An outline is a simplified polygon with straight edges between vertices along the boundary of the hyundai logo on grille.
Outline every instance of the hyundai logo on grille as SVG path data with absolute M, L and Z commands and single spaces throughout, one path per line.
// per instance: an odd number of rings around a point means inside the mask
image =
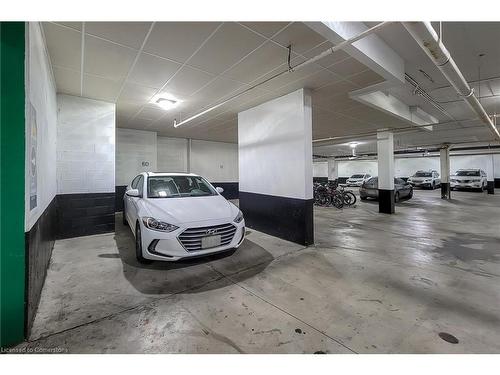
M 206 235 L 212 235 L 217 233 L 217 229 L 209 229 L 205 231 Z

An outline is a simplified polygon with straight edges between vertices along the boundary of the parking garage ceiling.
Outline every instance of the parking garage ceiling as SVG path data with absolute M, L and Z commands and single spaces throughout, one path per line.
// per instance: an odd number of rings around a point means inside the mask
M 288 46 L 292 49 L 291 62 L 293 66 L 324 51 L 333 45 L 302 22 L 215 23 L 211 22 L 84 22 L 50 22 L 43 25 L 58 92 L 116 103 L 117 127 L 156 131 L 161 135 L 233 142 L 237 142 L 237 112 L 303 87 L 310 88 L 313 93 L 313 139 L 319 139 L 372 132 L 380 128 L 406 128 L 409 123 L 349 98 L 349 92 L 385 81 L 382 77 L 344 52 L 338 51 L 301 70 L 277 78 L 179 128 L 173 128 L 173 119 L 182 120 L 212 106 L 287 68 Z M 497 97 L 500 93 L 500 48 L 493 37 L 500 34 L 500 25 L 491 23 L 443 23 L 443 40 L 467 79 L 478 93 L 481 87 L 481 102 L 489 113 L 499 112 Z M 475 116 L 449 86 L 443 77 L 400 24 L 394 24 L 378 32 L 379 36 L 405 60 L 405 70 L 434 98 L 443 104 L 455 119 L 466 120 Z M 487 141 L 491 138 L 487 130 L 477 121 L 458 121 L 431 132 L 420 131 L 415 135 L 398 137 L 401 146 L 441 141 Z M 413 92 L 409 84 L 392 87 L 388 92 L 411 105 L 417 105 L 443 122 L 451 122 L 449 118 Z M 181 103 L 173 109 L 166 112 L 154 102 L 158 95 L 173 98 Z M 350 147 L 345 146 L 323 149 L 325 154 L 332 151 L 344 154 Z

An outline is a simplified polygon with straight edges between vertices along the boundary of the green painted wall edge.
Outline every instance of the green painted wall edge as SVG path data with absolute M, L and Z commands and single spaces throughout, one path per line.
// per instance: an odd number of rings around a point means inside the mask
M 0 224 L 1 229 L 0 240 L 0 346 L 5 347 L 14 345 L 24 340 L 25 262 L 25 236 L 24 232 L 25 188 L 25 37 L 25 22 L 0 22 L 0 29 L 0 143 L 1 147 L 0 156 L 1 169 L 0 176 L 0 209 L 1 213 Z

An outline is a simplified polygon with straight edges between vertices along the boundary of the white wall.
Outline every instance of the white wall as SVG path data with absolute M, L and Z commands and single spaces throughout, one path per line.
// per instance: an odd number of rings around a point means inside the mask
M 157 134 L 156 132 L 117 128 L 116 133 L 116 186 L 128 185 L 136 175 L 144 171 L 155 171 L 159 170 L 157 166 Z
M 202 175 L 208 180 L 212 182 L 238 182 L 238 145 L 231 143 L 216 142 L 196 140 L 191 140 L 190 172 Z
M 57 95 L 58 113 L 57 144 L 57 190 L 59 194 L 80 193 L 115 192 L 115 104 L 106 102 L 67 95 Z
M 313 177 L 328 177 L 328 162 L 314 162 L 313 165 Z
M 267 102 L 238 114 L 239 166 L 240 179 L 239 184 L 240 191 L 303 199 L 312 199 L 312 127 L 311 98 L 309 93 L 303 88 L 294 92 Z
M 188 172 L 188 140 L 184 138 L 175 138 L 163 137 L 157 136 L 157 147 L 158 171 L 167 172 Z
M 28 232 L 56 195 L 57 190 L 56 177 L 56 151 L 57 117 L 56 90 L 51 68 L 39 22 L 29 22 L 27 26 L 26 67 L 26 98 L 27 104 L 26 109 L 26 182 L 25 191 L 26 195 L 25 204 L 25 230 Z M 37 133 L 36 138 L 36 156 L 37 206 L 30 211 L 30 178 L 31 152 L 29 144 L 30 134 L 31 111 L 29 110 L 30 102 L 36 112 Z
M 200 174 L 212 182 L 238 182 L 238 144 L 195 140 L 191 140 L 191 152 L 189 156 L 188 139 L 157 136 L 156 132 L 117 128 L 116 133 L 116 186 L 128 185 L 137 174 L 144 171 L 179 172 L 190 172 Z M 143 165 L 143 161 L 149 163 L 149 165 Z
M 378 165 L 377 160 L 352 160 L 348 161 L 338 161 L 338 177 L 349 177 L 355 174 L 368 173 L 373 176 L 378 176 Z
M 395 177 L 408 177 L 412 175 L 418 170 L 435 170 L 440 172 L 440 164 L 439 157 L 430 156 L 428 157 L 415 157 L 403 158 L 399 157 L 395 158 Z M 483 155 L 462 155 L 450 157 L 450 172 L 453 174 L 457 169 L 474 168 L 480 168 L 487 171 L 487 163 L 491 158 L 491 154 Z M 367 172 L 374 176 L 378 175 L 377 161 L 354 160 L 352 161 L 339 161 L 339 177 L 348 177 L 356 173 Z M 495 178 L 500 178 L 500 154 L 494 154 Z

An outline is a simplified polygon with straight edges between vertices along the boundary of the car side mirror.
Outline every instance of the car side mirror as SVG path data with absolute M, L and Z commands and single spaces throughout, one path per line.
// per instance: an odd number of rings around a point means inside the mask
M 222 194 L 224 191 L 225 190 L 221 187 L 216 187 L 216 191 L 220 194 Z
M 137 189 L 130 189 L 126 191 L 126 195 L 128 196 L 135 197 L 139 197 L 139 190 Z

